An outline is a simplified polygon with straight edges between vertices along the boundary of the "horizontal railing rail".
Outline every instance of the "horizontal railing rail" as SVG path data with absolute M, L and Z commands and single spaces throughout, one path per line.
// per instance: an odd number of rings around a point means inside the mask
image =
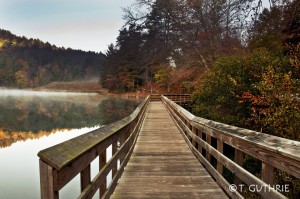
M 161 97 L 162 95 L 166 97 L 174 102 L 179 104 L 186 103 L 192 103 L 192 98 L 190 94 L 152 94 L 151 96 L 151 100 L 154 101 L 161 101 Z
M 186 103 L 192 103 L 192 98 L 190 94 L 164 94 L 166 95 L 162 95 L 164 96 L 176 103 L 181 104 L 179 105 Z
M 244 182 L 248 186 L 254 185 L 259 188 L 253 190 L 264 198 L 287 198 L 274 186 L 274 169 L 276 168 L 288 174 L 300 179 L 300 142 L 295 141 L 253 131 L 228 125 L 197 117 L 192 114 L 169 99 L 165 96 L 162 96 L 162 100 L 181 131 L 190 148 L 194 154 L 231 198 L 244 198 L 239 192 Z M 245 153 L 246 154 L 260 160 L 262 164 L 261 179 L 252 174 L 242 167 Z M 233 173 L 235 178 L 234 184 L 230 185 L 228 181 L 222 176 L 224 167 Z M 234 161 L 223 154 L 224 144 L 226 144 L 234 148 Z M 212 139 L 217 139 L 217 144 L 216 148 L 212 144 Z M 215 167 L 212 163 L 212 156 L 217 162 Z
M 132 114 L 118 121 L 72 139 L 41 151 L 37 154 L 40 158 L 40 174 L 41 196 L 42 199 L 59 199 L 59 191 L 67 184 L 78 174 L 80 174 L 80 178 L 81 192 L 78 198 L 92 198 L 96 191 L 100 189 L 100 198 L 109 198 L 115 188 L 120 177 L 131 155 L 150 99 L 149 95 L 135 110 Z M 99 156 L 99 173 L 91 180 L 91 163 Z M 106 154 L 109 146 L 112 146 L 112 156 L 108 161 Z M 107 177 L 110 172 L 112 173 L 112 182 L 107 186 Z

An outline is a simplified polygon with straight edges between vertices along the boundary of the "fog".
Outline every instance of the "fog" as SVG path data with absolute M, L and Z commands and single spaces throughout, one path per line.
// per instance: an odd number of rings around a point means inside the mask
M 0 88 L 0 103 L 7 103 L 13 99 L 16 100 L 24 102 L 31 102 L 32 100 L 39 101 L 47 102 L 52 101 L 58 101 L 62 102 L 62 101 L 74 103 L 79 104 L 86 104 L 97 106 L 100 102 L 109 98 L 107 95 L 101 95 L 97 93 L 85 93 L 75 92 L 53 91 L 40 91 L 32 90 L 10 89 Z
M 72 92 L 48 91 L 41 91 L 17 89 L 11 89 L 1 88 L 0 86 L 0 96 L 5 96 L 3 97 L 10 96 L 28 96 L 33 97 L 31 96 L 45 97 L 49 97 L 53 96 L 58 97 L 62 97 L 78 95 L 83 95 L 85 96 L 90 95 L 88 96 L 95 95 L 99 95 L 96 93 L 86 93 Z

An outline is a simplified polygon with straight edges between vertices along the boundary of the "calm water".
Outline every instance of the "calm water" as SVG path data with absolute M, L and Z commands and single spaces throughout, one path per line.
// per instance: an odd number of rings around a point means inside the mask
M 95 129 L 102 125 L 115 121 L 122 118 L 131 113 L 138 104 L 138 102 L 131 101 L 118 98 L 113 98 L 96 94 L 52 92 L 10 90 L 0 89 L 0 199 L 31 199 L 40 198 L 39 177 L 39 167 L 37 153 L 41 150 Z M 79 191 L 80 186 L 78 176 L 60 192 L 60 198 L 75 198 Z M 92 165 L 92 177 L 96 174 L 98 168 L 96 159 Z

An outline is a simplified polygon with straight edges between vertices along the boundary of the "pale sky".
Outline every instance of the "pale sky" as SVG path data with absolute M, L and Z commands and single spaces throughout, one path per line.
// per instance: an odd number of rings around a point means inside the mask
M 0 0 L 0 28 L 5 29 L 10 31 L 18 36 L 24 36 L 28 38 L 37 38 L 45 42 L 48 42 L 57 46 L 60 47 L 79 49 L 86 51 L 92 51 L 105 53 L 109 44 L 115 42 L 121 28 L 124 23 L 122 16 L 123 15 L 122 8 L 130 6 L 136 0 Z M 265 5 L 268 0 L 263 0 Z
M 0 28 L 8 30 L 19 36 L 24 36 L 28 38 L 37 38 L 45 42 L 47 41 L 59 47 L 78 49 L 105 53 L 109 44 L 115 42 L 121 28 L 124 23 L 122 16 L 123 15 L 122 8 L 130 6 L 135 0 L 0 0 Z

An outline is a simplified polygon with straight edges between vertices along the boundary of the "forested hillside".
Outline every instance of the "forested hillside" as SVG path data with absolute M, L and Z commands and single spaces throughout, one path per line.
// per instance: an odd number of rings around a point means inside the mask
M 0 86 L 11 87 L 16 87 L 23 88 L 40 86 L 55 81 L 68 81 L 88 79 L 94 77 L 98 77 L 100 71 L 102 67 L 102 63 L 105 55 L 97 53 L 78 50 L 59 48 L 47 42 L 43 42 L 38 39 L 28 39 L 25 37 L 19 37 L 6 30 L 0 29 Z

